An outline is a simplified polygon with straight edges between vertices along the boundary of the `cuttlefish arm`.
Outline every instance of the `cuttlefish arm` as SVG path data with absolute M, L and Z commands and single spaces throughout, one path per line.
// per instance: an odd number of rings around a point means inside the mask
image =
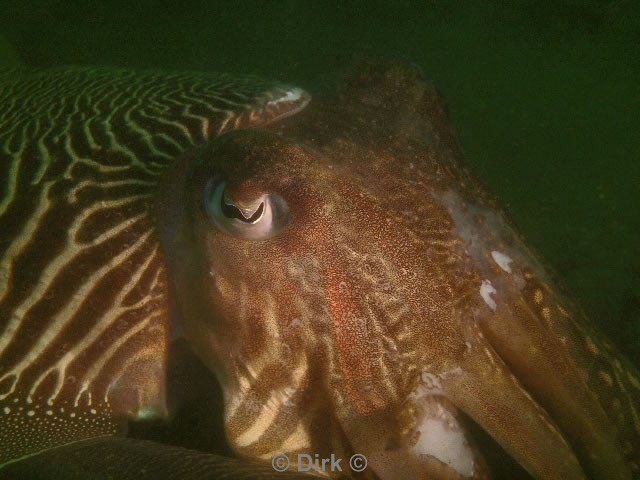
M 484 478 L 490 475 L 467 428 L 467 415 L 535 478 L 631 478 L 639 476 L 638 373 L 586 325 L 579 310 L 566 301 L 488 193 L 466 167 L 448 125 L 445 109 L 434 89 L 409 67 L 366 66 L 336 93 L 315 101 L 304 111 L 264 131 L 229 132 L 188 158 L 186 170 L 172 180 L 184 191 L 182 217 L 171 216 L 178 233 L 164 245 L 187 336 L 197 354 L 216 374 L 224 390 L 228 441 L 239 455 L 268 462 L 275 453 L 285 453 L 306 467 L 304 455 L 347 458 L 354 453 L 364 453 L 370 462 L 365 474 L 372 478 Z M 336 475 L 315 465 L 318 474 Z
M 536 416 L 557 434 L 562 434 L 584 466 L 584 470 L 596 478 L 626 478 L 624 471 L 637 470 L 638 440 L 638 378 L 636 370 L 615 353 L 610 343 L 588 324 L 581 311 L 560 295 L 533 255 L 513 233 L 503 217 L 484 207 L 467 204 L 450 192 L 440 198 L 451 214 L 458 231 L 462 233 L 469 259 L 482 278 L 479 290 L 485 304 L 472 310 L 479 336 L 486 339 L 492 348 L 479 353 L 479 357 L 465 370 L 474 372 L 476 378 L 493 375 L 507 367 L 517 379 L 517 388 L 510 389 L 514 396 L 500 398 L 505 405 L 532 405 L 531 401 L 522 402 L 519 397 L 532 395 L 546 411 L 516 408 L 522 418 L 528 410 L 529 422 Z M 442 382 L 445 390 L 466 412 L 496 410 L 496 405 L 483 403 L 483 386 L 466 378 L 452 379 Z M 514 424 L 506 423 L 500 430 L 510 432 L 510 438 L 522 438 L 521 450 L 530 456 L 532 444 Z M 548 455 L 542 455 L 537 460 L 542 473 L 549 462 Z M 479 416 L 474 416 L 483 427 L 486 422 Z M 549 450 L 558 456 L 563 450 Z M 498 420 L 512 417 L 495 415 Z

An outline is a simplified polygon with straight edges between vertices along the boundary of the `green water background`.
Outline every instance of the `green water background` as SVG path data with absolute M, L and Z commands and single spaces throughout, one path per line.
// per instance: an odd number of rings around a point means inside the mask
M 418 65 L 445 95 L 457 134 L 467 158 L 508 207 L 530 243 L 541 252 L 600 327 L 621 346 L 636 364 L 640 364 L 640 1 L 607 2 L 561 0 L 553 2 L 522 0 L 506 2 L 472 1 L 214 1 L 151 1 L 1 0 L 0 30 L 27 64 L 44 66 L 65 64 L 106 65 L 252 73 L 296 83 L 311 89 L 333 80 L 332 74 L 353 64 L 354 58 L 381 57 L 405 59 Z

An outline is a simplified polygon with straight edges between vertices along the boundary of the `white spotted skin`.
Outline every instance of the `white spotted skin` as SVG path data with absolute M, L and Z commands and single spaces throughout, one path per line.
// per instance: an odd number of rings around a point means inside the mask
M 53 408 L 40 398 L 36 398 L 28 402 L 24 399 L 10 396 L 7 400 L 10 406 L 5 406 L 0 414 L 0 435 L 11 439 L 5 447 L 5 455 L 11 457 L 10 463 L 59 445 L 61 439 L 73 438 L 80 439 L 123 433 L 123 425 L 114 425 L 111 415 L 110 405 L 101 403 L 94 404 L 94 408 L 90 408 L 86 405 L 75 405 L 64 402 L 57 403 Z M 20 455 L 20 451 L 30 453 Z
M 480 286 L 479 291 L 480 295 L 485 303 L 491 310 L 495 311 L 497 306 L 495 300 L 491 297 L 498 292 L 492 284 L 490 280 L 483 280 Z

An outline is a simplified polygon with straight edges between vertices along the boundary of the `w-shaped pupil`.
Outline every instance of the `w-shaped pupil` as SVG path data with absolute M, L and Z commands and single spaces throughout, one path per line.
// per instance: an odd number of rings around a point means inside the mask
M 263 212 L 264 208 L 264 202 L 262 202 L 257 210 L 249 218 L 245 217 L 241 210 L 236 207 L 235 205 L 226 203 L 224 200 L 224 194 L 221 200 L 221 208 L 222 212 L 226 217 L 231 219 L 235 218 L 247 223 L 253 223 L 259 219 Z

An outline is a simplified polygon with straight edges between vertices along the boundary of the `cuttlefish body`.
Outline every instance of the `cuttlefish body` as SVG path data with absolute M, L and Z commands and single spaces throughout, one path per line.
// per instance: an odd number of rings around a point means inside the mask
M 349 457 L 356 453 L 366 456 L 371 478 L 483 478 L 490 475 L 465 426 L 469 416 L 535 478 L 640 478 L 640 376 L 584 321 L 582 313 L 558 293 L 557 287 L 495 202 L 463 164 L 442 103 L 434 89 L 413 70 L 397 66 L 369 66 L 353 78 L 335 95 L 313 101 L 305 110 L 263 130 L 243 130 L 225 134 L 203 148 L 189 153 L 172 173 L 159 208 L 169 274 L 181 309 L 185 333 L 196 353 L 216 374 L 224 390 L 226 437 L 239 456 L 268 461 L 276 454 L 286 454 L 296 468 L 308 468 L 309 458 Z M 332 475 L 329 467 L 314 466 L 317 472 Z
M 491 474 L 470 432 L 482 429 L 535 478 L 627 479 L 640 477 L 639 375 L 562 295 L 487 192 L 463 164 L 442 103 L 433 88 L 414 69 L 397 65 L 368 65 L 335 92 L 311 101 L 303 90 L 246 77 L 91 69 L 13 72 L 0 74 L 0 437 L 0 477 L 16 478 L 13 468 L 67 445 L 74 460 L 106 447 L 125 466 L 139 461 L 121 441 L 98 438 L 121 433 L 123 419 L 166 414 L 164 386 L 169 322 L 173 317 L 194 351 L 216 375 L 224 391 L 226 436 L 237 456 L 269 465 L 276 454 L 286 454 L 293 470 L 310 468 L 321 475 L 387 479 L 485 478 Z M 158 457 L 162 478 L 182 478 L 196 466 L 199 477 L 205 464 L 185 454 L 161 448 L 143 445 L 146 458 Z M 334 457 L 342 463 L 306 462 Z M 178 462 L 182 473 L 169 470 Z

